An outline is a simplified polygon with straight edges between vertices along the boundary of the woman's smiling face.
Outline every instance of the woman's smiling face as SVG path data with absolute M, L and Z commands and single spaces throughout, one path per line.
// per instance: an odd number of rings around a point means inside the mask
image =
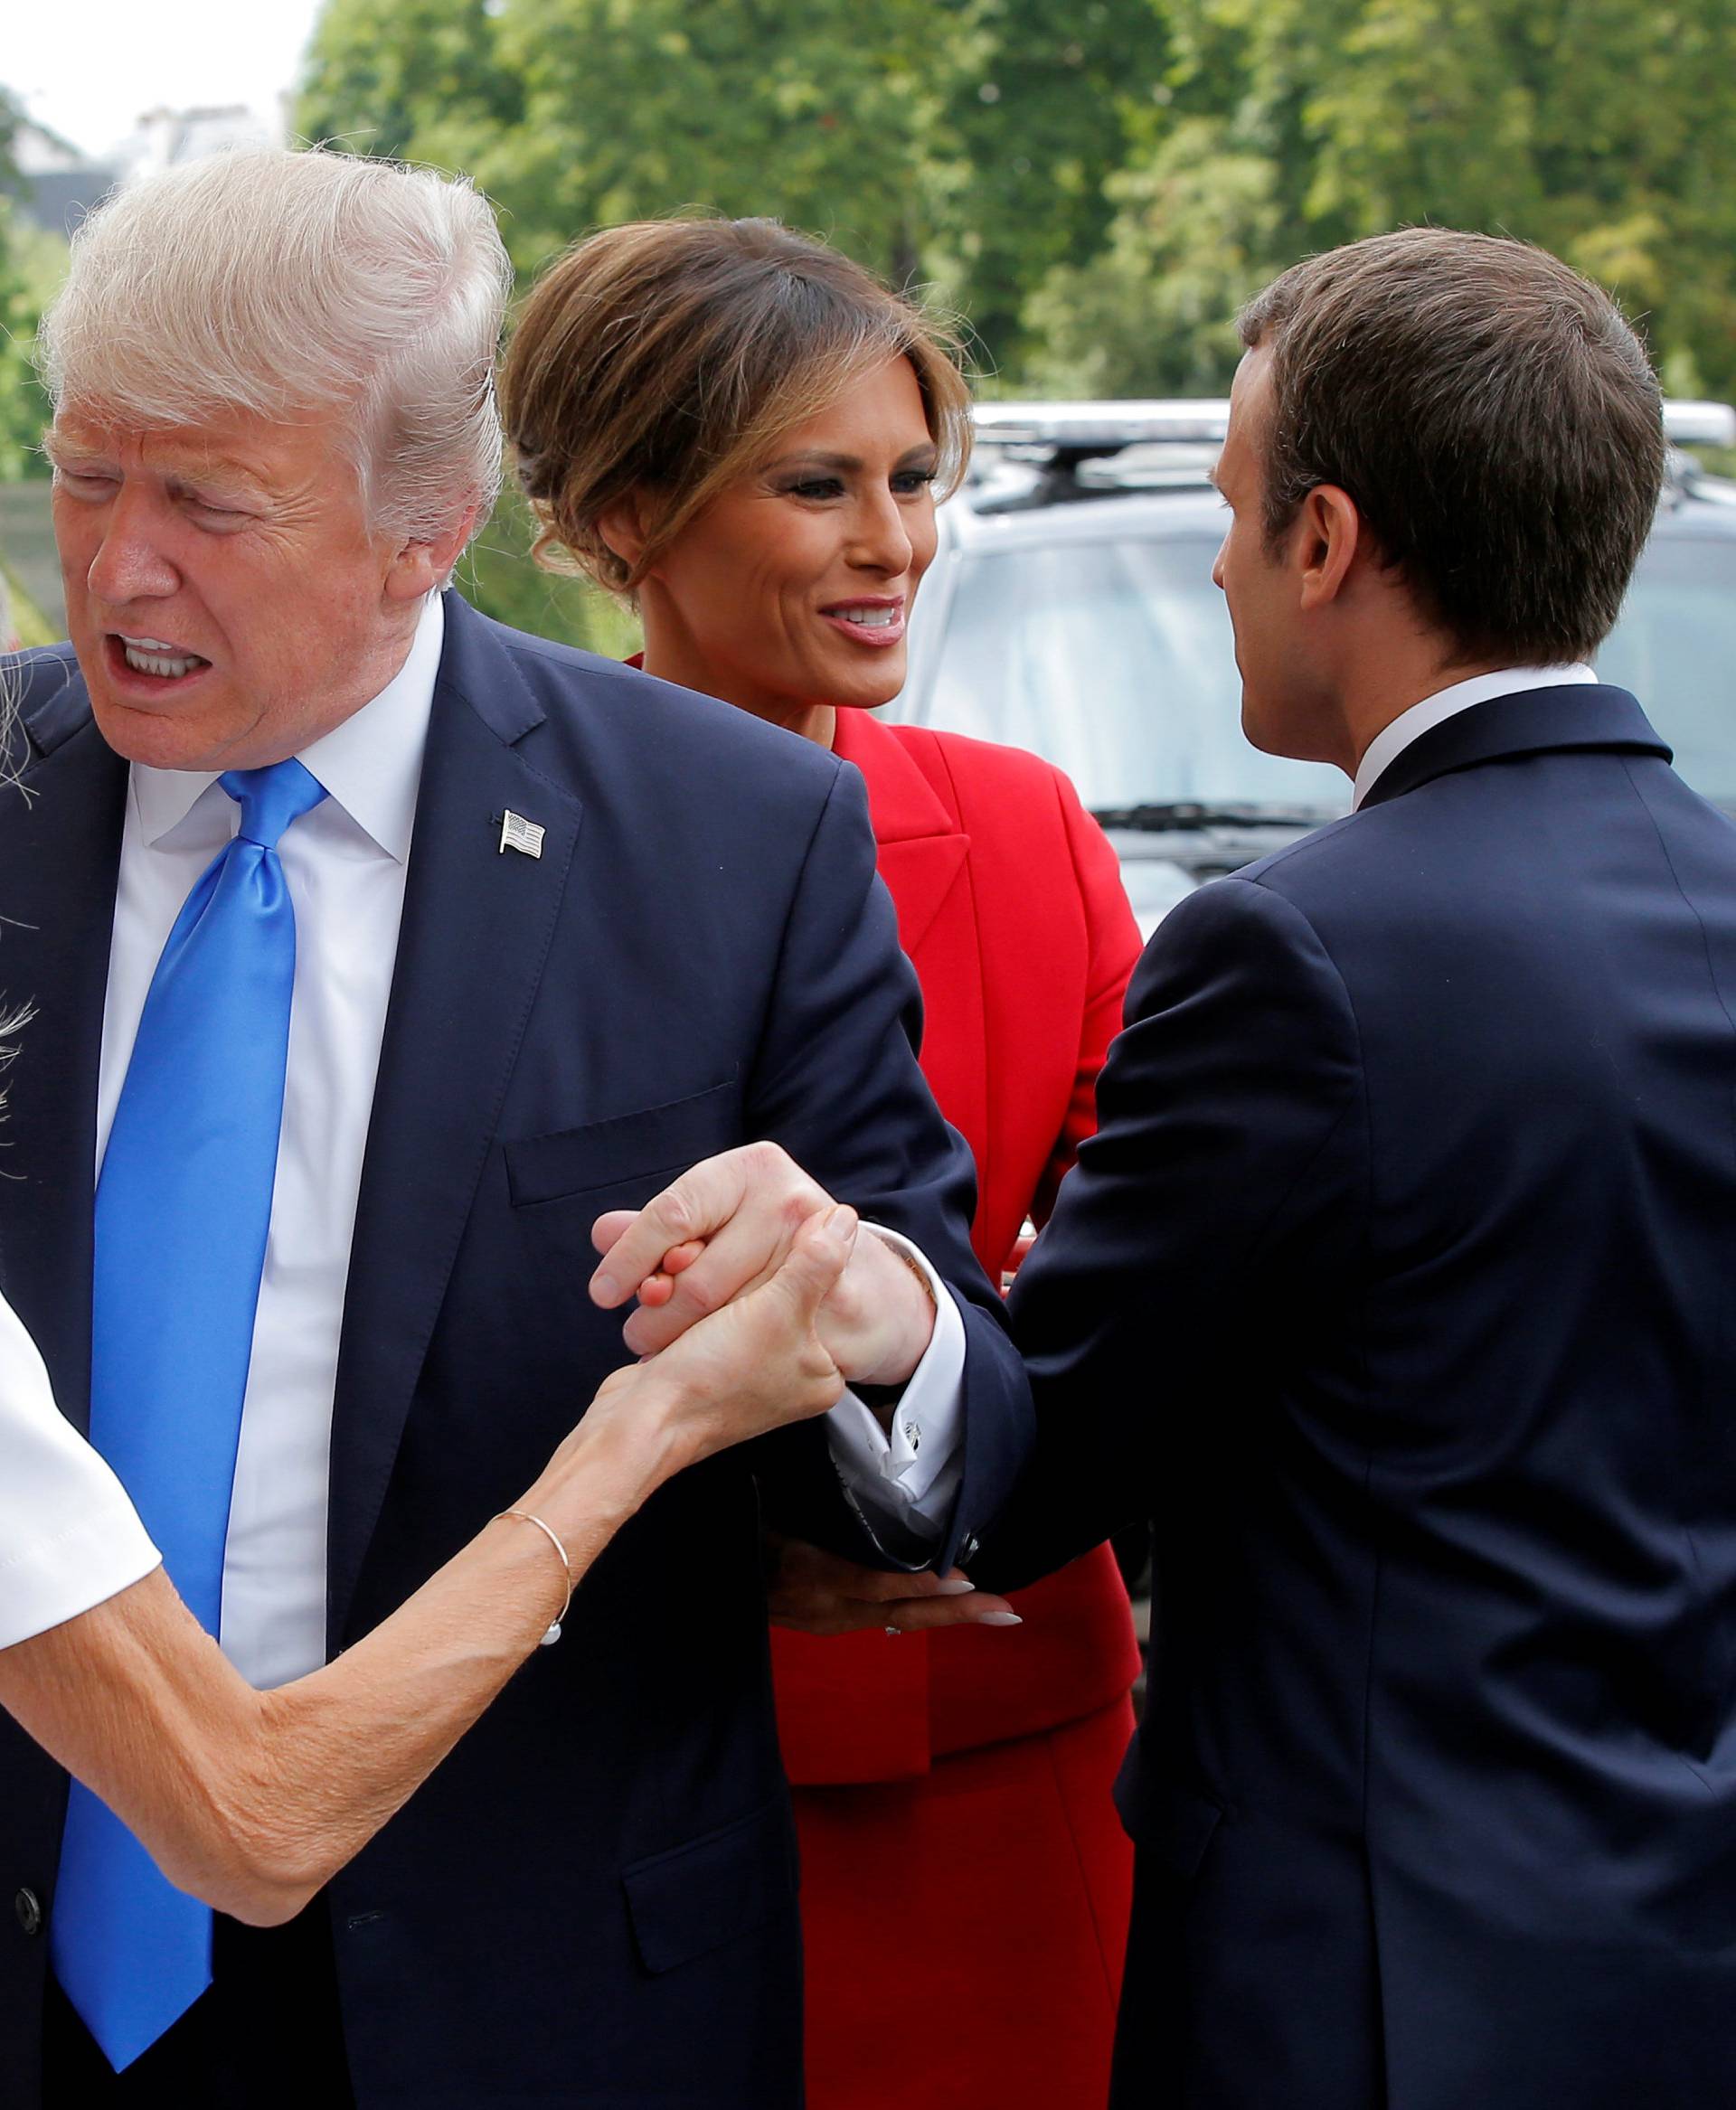
M 937 547 L 933 481 L 939 457 L 915 372 L 908 359 L 895 354 L 866 372 L 819 414 L 778 439 L 772 457 L 721 492 L 662 551 L 639 587 L 650 670 L 797 730 L 826 737 L 815 719 L 831 707 L 870 708 L 889 702 L 904 684 L 909 608 Z

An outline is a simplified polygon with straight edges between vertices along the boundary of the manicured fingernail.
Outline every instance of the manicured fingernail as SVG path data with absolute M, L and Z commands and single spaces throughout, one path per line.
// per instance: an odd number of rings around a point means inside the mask
M 1019 1615 L 1010 1612 L 997 1612 L 984 1615 L 976 1624 L 989 1626 L 1008 1627 L 1022 1625 L 1024 1622 Z
M 614 1303 L 619 1295 L 618 1286 L 613 1276 L 607 1273 L 599 1271 L 592 1276 L 591 1292 L 594 1300 L 605 1305 Z
M 841 1242 L 845 1241 L 853 1235 L 856 1226 L 856 1213 L 851 1207 L 840 1204 L 828 1214 L 825 1227 L 827 1234 Z
M 962 1578 L 940 1580 L 935 1585 L 933 1594 L 944 1597 L 959 1596 L 975 1592 L 976 1585 L 967 1579 Z

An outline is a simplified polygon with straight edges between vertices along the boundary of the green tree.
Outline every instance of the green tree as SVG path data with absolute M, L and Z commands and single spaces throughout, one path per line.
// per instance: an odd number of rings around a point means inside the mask
M 938 273 L 953 290 L 989 361 L 1016 375 L 1032 346 L 1024 301 L 1048 272 L 1099 250 L 1114 209 L 1108 184 L 1130 156 L 1152 84 L 1163 77 L 1170 43 L 1164 17 L 1150 0 L 982 0 L 968 12 L 971 34 L 960 40 L 939 127 L 937 153 L 954 174 L 937 218 Z
M 1017 353 L 1024 296 L 1052 265 L 1094 249 L 1110 214 L 1103 184 L 1126 159 L 1148 84 L 1164 67 L 1167 32 L 1151 0 L 723 0 L 698 8 L 688 0 L 329 0 L 314 39 L 297 122 L 305 135 L 468 169 L 498 203 L 515 262 L 528 270 L 587 227 L 693 206 L 773 215 L 823 234 L 899 283 L 932 279 L 966 305 L 992 358 Z
M 1107 185 L 1115 210 L 1098 254 L 1052 270 L 1026 311 L 1039 350 L 1033 369 L 1050 386 L 1080 374 L 1129 392 L 1222 376 L 1235 354 L 1229 326 L 1237 303 L 1263 278 L 1302 254 L 1392 226 L 1427 221 L 1514 234 L 1551 248 L 1611 287 L 1644 322 L 1668 386 L 1736 391 L 1736 10 L 1728 0 L 1637 5 L 1630 0 L 1167 0 L 1173 56 L 1127 169 Z
M 1026 322 L 1033 344 L 1027 372 L 1034 393 L 1087 397 L 1215 394 L 1226 391 L 1239 352 L 1229 319 L 1271 273 L 1281 221 L 1277 165 L 1271 157 L 1238 142 L 1227 119 L 1192 116 L 1180 121 L 1142 163 L 1110 178 L 1106 192 L 1114 210 L 1105 247 L 1087 263 L 1057 267 L 1028 301 Z
M 518 124 L 524 118 L 521 83 L 495 60 L 495 29 L 490 0 L 342 0 L 323 9 L 311 41 L 295 123 L 305 139 L 390 158 L 416 157 L 442 165 L 458 165 L 435 151 L 445 136 L 467 149 Z
M 35 378 L 32 356 L 36 326 L 42 305 L 56 277 L 52 252 L 57 247 L 25 225 L 18 215 L 14 201 L 22 184 L 13 154 L 15 134 L 24 111 L 9 91 L 0 87 L 0 481 L 11 481 L 42 471 L 42 461 L 36 448 L 46 417 L 46 402 Z
M 1359 11 L 1340 71 L 1318 88 L 1310 116 L 1319 141 L 1310 206 L 1322 221 L 1354 233 L 1423 218 L 1517 234 L 1547 246 L 1609 286 L 1646 322 L 1655 353 L 1676 385 L 1736 390 L 1736 9 L 1726 0 L 1636 5 L 1628 0 L 1382 0 Z
M 693 206 L 774 217 L 821 234 L 900 285 L 920 284 L 969 313 L 986 368 L 1015 373 L 1027 344 L 1026 297 L 1051 268 L 1098 246 L 1114 208 L 1104 184 L 1127 156 L 1146 86 L 1163 66 L 1167 33 L 1150 0 L 729 0 L 697 8 L 688 0 L 329 0 L 315 34 L 297 124 L 304 136 L 468 171 L 495 203 L 514 263 L 525 277 L 588 228 Z M 565 590 L 518 576 L 501 546 L 518 523 L 510 506 L 498 513 L 476 561 L 476 589 L 493 608 L 571 633 L 580 620 Z
M 945 50 L 937 71 L 922 33 L 939 19 L 929 0 L 880 0 L 869 13 L 853 0 L 750 0 L 696 8 L 681 0 L 331 0 L 319 22 L 297 122 L 305 133 L 468 170 L 495 201 L 515 263 L 527 271 L 590 226 L 700 204 L 731 213 L 770 212 L 830 234 L 881 268 L 902 275 L 915 269 L 929 236 L 926 143 L 950 78 Z

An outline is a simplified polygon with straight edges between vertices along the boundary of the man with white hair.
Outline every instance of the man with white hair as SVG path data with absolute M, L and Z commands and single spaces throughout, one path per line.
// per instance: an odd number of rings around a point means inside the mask
M 993 1294 L 969 1255 L 969 1160 L 934 1111 L 910 1045 L 916 993 L 882 890 L 860 782 L 812 746 L 615 664 L 500 629 L 446 587 L 498 476 L 491 372 L 508 270 L 486 204 L 465 184 L 335 155 L 245 154 L 167 172 L 121 193 L 84 226 L 42 343 L 71 643 L 14 662 L 28 800 L 0 835 L 7 987 L 38 1013 L 14 1080 L 0 1226 L 0 1287 L 42 1348 L 62 1409 L 116 1462 L 184 1594 L 255 1684 L 296 1678 L 378 1622 L 523 1484 L 623 1349 L 619 1319 L 586 1299 L 597 1216 L 645 1203 L 682 1166 L 739 1145 L 779 1144 L 873 1224 L 828 1305 L 826 1341 L 847 1378 L 899 1398 L 893 1435 L 853 1395 L 823 1424 L 678 1478 L 602 1559 L 544 1651 L 423 1792 L 287 1929 L 242 1929 L 169 1889 L 108 1813 L 0 1723 L 0 1884 L 17 1899 L 0 2021 L 9 2105 L 246 2104 L 270 2094 L 331 2106 L 583 2104 L 771 2110 L 800 2101 L 799 1970 L 791 1839 L 767 1684 L 760 1512 L 853 1553 L 952 1554 L 1007 1489 L 1028 1398 Z

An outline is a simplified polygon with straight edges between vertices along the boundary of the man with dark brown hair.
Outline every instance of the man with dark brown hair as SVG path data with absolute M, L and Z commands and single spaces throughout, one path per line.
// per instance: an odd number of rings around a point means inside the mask
M 1353 815 L 1182 903 L 1149 946 L 1099 1088 L 1100 1121 L 1012 1296 L 1040 1408 L 1040 1451 L 971 1575 L 999 1589 L 1046 1570 L 1145 1512 L 1159 1525 L 1152 1698 L 1119 1795 L 1139 1856 L 1116 2110 L 1712 2110 L 1736 2096 L 1736 830 L 1679 780 L 1637 702 L 1591 672 L 1656 506 L 1665 457 L 1658 391 L 1639 344 L 1609 301 L 1552 258 L 1517 243 L 1423 229 L 1379 238 L 1296 267 L 1250 306 L 1218 479 L 1231 517 L 1215 570 L 1234 622 L 1248 736 L 1269 751 L 1337 763 L 1355 783 Z

